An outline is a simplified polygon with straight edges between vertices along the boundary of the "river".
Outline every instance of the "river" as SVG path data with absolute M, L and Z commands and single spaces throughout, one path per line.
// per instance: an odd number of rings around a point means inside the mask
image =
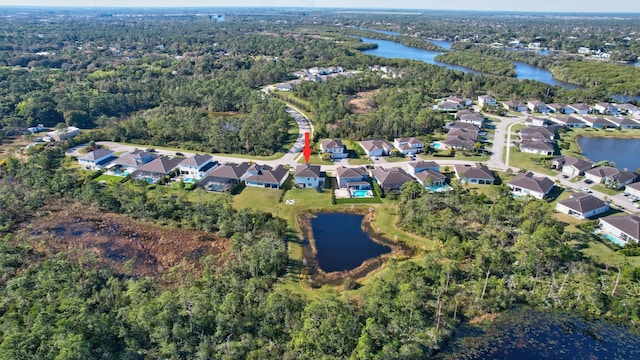
M 442 66 L 454 70 L 458 70 L 466 73 L 479 74 L 479 72 L 460 66 L 442 63 L 435 60 L 436 56 L 443 53 L 441 52 L 433 51 L 415 48 L 391 41 L 366 38 L 361 38 L 364 43 L 374 43 L 378 44 L 378 48 L 363 51 L 363 53 L 388 58 L 401 58 L 422 61 L 426 63 Z M 557 85 L 569 89 L 575 89 L 577 86 L 556 80 L 548 70 L 520 62 L 513 61 L 517 74 L 516 78 L 521 79 L 526 79 L 539 81 L 551 85 Z M 447 41 L 437 40 L 431 40 L 431 42 L 446 49 L 451 47 L 451 43 Z

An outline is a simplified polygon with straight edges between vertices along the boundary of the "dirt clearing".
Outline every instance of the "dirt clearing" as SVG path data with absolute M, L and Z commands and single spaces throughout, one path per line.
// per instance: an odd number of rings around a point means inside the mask
M 356 114 L 363 114 L 367 113 L 373 109 L 373 103 L 372 99 L 379 91 L 379 89 L 371 90 L 372 91 L 360 92 L 353 97 L 349 100 L 349 109 L 351 113 Z

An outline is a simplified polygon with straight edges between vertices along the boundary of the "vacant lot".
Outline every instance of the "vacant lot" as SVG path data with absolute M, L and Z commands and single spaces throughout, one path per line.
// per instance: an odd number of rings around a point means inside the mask
M 208 255 L 221 254 L 228 246 L 229 241 L 204 232 L 158 226 L 133 220 L 121 215 L 106 213 L 84 207 L 80 205 L 67 203 L 47 206 L 47 215 L 36 218 L 21 228 L 20 233 L 35 251 L 48 254 L 63 252 L 80 259 L 88 253 L 94 254 L 99 262 L 112 268 L 118 273 L 139 276 L 160 276 L 167 274 L 174 266 L 181 265 L 181 270 L 196 276 L 202 268 L 199 260 Z
M 371 91 L 361 92 L 357 93 L 354 97 L 349 100 L 349 109 L 352 113 L 357 114 L 362 114 L 367 113 L 373 109 L 373 105 L 372 97 L 380 91 L 376 89 Z

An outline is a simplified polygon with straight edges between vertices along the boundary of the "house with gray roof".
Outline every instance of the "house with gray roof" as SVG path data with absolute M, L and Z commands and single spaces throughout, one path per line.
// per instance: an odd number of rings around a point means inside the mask
M 575 193 L 568 199 L 558 202 L 556 206 L 556 210 L 562 213 L 574 216 L 580 219 L 588 219 L 600 214 L 606 213 L 609 209 L 609 205 L 602 200 L 590 194 L 584 193 Z
M 455 119 L 458 121 L 472 124 L 478 127 L 478 128 L 482 128 L 485 122 L 486 122 L 486 118 L 484 114 L 467 110 L 459 110 L 455 115 Z
M 459 104 L 464 107 L 471 106 L 472 104 L 472 100 L 468 98 L 461 97 L 459 96 L 453 95 L 448 97 L 443 101 L 446 101 Z
M 535 177 L 533 173 L 529 172 L 524 173 L 520 173 L 508 182 L 508 186 L 514 195 L 519 196 L 531 196 L 538 199 L 542 199 L 547 197 L 549 193 L 553 190 L 554 184 L 552 180 L 546 177 Z
M 78 157 L 78 162 L 81 168 L 92 170 L 98 170 L 104 167 L 112 161 L 116 159 L 113 151 L 101 148 L 99 148 L 88 153 Z
M 414 176 L 421 185 L 427 189 L 432 191 L 443 188 L 446 184 L 447 177 L 443 174 L 439 172 L 430 169 L 426 169 L 426 170 L 415 173 Z
M 568 109 L 569 107 L 574 113 L 582 115 L 591 114 L 593 111 L 592 107 L 586 104 L 582 103 L 575 103 L 577 104 L 572 104 L 568 105 Z
M 321 188 L 324 186 L 326 175 L 325 173 L 321 172 L 321 167 L 317 165 L 307 165 L 298 165 L 295 172 L 294 177 L 294 183 L 296 187 L 301 188 Z
M 131 174 L 131 179 L 145 180 L 148 182 L 157 182 L 164 177 L 168 175 L 178 168 L 180 163 L 184 159 L 178 158 L 171 158 L 167 156 L 162 156 L 138 167 L 138 169 Z
M 481 107 L 484 106 L 496 106 L 497 104 L 496 99 L 489 95 L 481 95 L 483 96 L 478 96 L 478 103 Z
M 440 166 L 436 162 L 432 161 L 416 161 L 414 162 L 410 162 L 407 167 L 407 172 L 412 175 L 414 175 L 418 173 L 426 170 L 430 170 L 439 172 Z
M 381 167 L 377 167 L 372 169 L 370 173 L 373 180 L 379 184 L 380 188 L 387 192 L 399 192 L 404 184 L 416 180 L 408 174 L 401 168 L 394 168 L 386 169 Z
M 348 157 L 348 152 L 341 139 L 323 139 L 320 144 L 320 148 L 321 152 L 330 154 L 332 159 L 340 159 Z
M 585 178 L 593 181 L 597 183 L 602 183 L 613 188 L 618 189 L 628 184 L 635 182 L 637 178 L 637 174 L 627 171 L 622 171 L 616 168 L 608 166 L 599 166 L 586 171 L 585 172 Z
M 609 121 L 613 123 L 618 128 L 627 130 L 630 129 L 640 129 L 640 122 L 635 121 L 631 119 L 624 117 L 612 117 L 607 119 Z
M 368 180 L 368 176 L 367 171 L 364 167 L 356 167 L 352 168 L 341 166 L 336 169 L 336 178 L 339 188 L 349 188 L 350 184 L 357 183 L 359 184 L 363 182 Z
M 443 112 L 454 112 L 459 110 L 463 107 L 461 104 L 453 102 L 447 101 L 442 101 L 435 105 L 434 108 L 435 110 Z
M 412 154 L 416 154 L 422 151 L 424 147 L 424 142 L 414 137 L 408 137 L 404 138 L 398 138 L 394 139 L 394 145 L 402 154 L 407 155 Z
M 616 126 L 615 124 L 602 117 L 596 116 L 582 116 L 581 118 L 588 126 L 599 129 L 615 128 Z
M 621 104 L 614 104 L 617 109 L 621 114 L 628 115 L 640 115 L 640 108 L 632 104 L 628 103 L 623 103 Z
M 549 111 L 549 109 L 546 104 L 538 100 L 531 100 L 527 102 L 527 108 L 532 112 L 545 113 Z
M 477 163 L 473 165 L 467 164 L 458 165 L 454 165 L 454 170 L 456 177 L 459 181 L 463 183 L 472 184 L 489 185 L 494 183 L 495 178 L 491 170 L 483 164 Z
M 525 112 L 528 109 L 526 105 L 519 101 L 514 101 L 510 100 L 508 101 L 503 101 L 502 103 L 503 107 L 509 111 L 521 112 Z
M 202 179 L 196 185 L 210 191 L 223 192 L 229 190 L 244 180 L 250 174 L 246 173 L 251 166 L 248 162 L 243 162 L 239 164 L 233 163 L 229 163 L 219 166 L 212 170 Z
M 555 123 L 562 126 L 566 127 L 575 128 L 581 128 L 586 126 L 586 123 L 579 118 L 575 116 L 574 116 L 553 115 L 555 116 L 550 117 L 550 120 Z
M 200 179 L 204 177 L 208 172 L 212 170 L 220 164 L 207 154 L 196 154 L 182 160 L 179 165 L 180 174 L 186 177 L 191 177 L 196 179 Z
M 594 163 L 593 162 L 577 158 L 573 156 L 561 156 L 551 160 L 551 169 L 561 170 L 564 175 L 574 176 L 583 175 L 585 171 L 589 170 L 593 167 Z
M 545 126 L 529 126 L 520 130 L 520 135 L 521 139 L 526 140 L 540 141 L 542 140 L 547 141 L 551 141 L 555 140 L 556 136 L 555 131 Z
M 253 165 L 247 170 L 247 174 L 245 181 L 246 186 L 269 188 L 273 188 L 277 189 L 282 187 L 282 186 L 289 176 L 289 170 L 279 164 L 275 169 L 268 165 Z
M 112 168 L 118 172 L 116 173 L 131 173 L 138 169 L 141 166 L 153 160 L 157 157 L 155 154 L 146 151 L 140 150 L 135 150 L 131 152 L 123 155 L 112 161 L 107 167 Z
M 625 216 L 612 216 L 599 219 L 600 229 L 601 232 L 615 237 L 623 246 L 630 242 L 638 242 L 640 238 L 640 216 L 636 215 L 627 215 Z
M 543 155 L 553 155 L 555 152 L 555 147 L 553 143 L 549 141 L 543 140 L 522 140 L 520 144 L 520 149 L 522 152 Z
M 364 140 L 359 142 L 360 146 L 362 147 L 365 152 L 367 156 L 381 156 L 388 155 L 394 147 L 387 141 L 382 139 L 373 139 L 369 140 Z
M 640 198 L 640 182 L 633 182 L 635 183 L 628 184 L 626 185 L 624 190 L 631 195 L 635 196 Z
M 547 104 L 547 108 L 552 112 L 558 114 L 573 114 L 575 111 L 567 105 L 563 103 L 550 103 L 552 104 Z

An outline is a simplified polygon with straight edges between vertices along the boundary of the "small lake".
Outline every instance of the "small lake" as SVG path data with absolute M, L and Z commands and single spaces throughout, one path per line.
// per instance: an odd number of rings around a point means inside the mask
M 435 60 L 436 56 L 443 53 L 440 52 L 414 48 L 392 41 L 381 40 L 366 38 L 361 38 L 364 43 L 377 43 L 379 48 L 362 51 L 363 53 L 388 58 L 399 58 L 423 61 L 425 63 L 443 66 L 449 69 L 458 70 L 466 73 L 479 74 L 479 72 L 464 67 L 442 63 Z M 521 79 L 526 79 L 539 81 L 551 85 L 556 85 L 561 86 L 567 89 L 575 89 L 577 86 L 559 81 L 554 79 L 550 71 L 521 62 L 513 61 L 517 75 L 516 78 Z M 447 41 L 437 40 L 429 40 L 433 43 L 446 49 L 450 49 L 451 43 Z
M 319 268 L 325 272 L 348 271 L 357 268 L 365 261 L 391 252 L 389 247 L 374 242 L 362 229 L 364 215 L 344 213 L 319 213 L 311 219 L 311 226 L 315 243 Z
M 640 139 L 604 138 L 580 137 L 578 143 L 584 156 L 590 160 L 596 162 L 606 160 L 614 162 L 617 168 L 622 169 L 626 169 L 633 172 L 640 167 L 640 157 L 637 156 L 640 154 Z
M 458 331 L 456 335 L 436 358 L 443 359 L 493 359 L 520 360 L 553 359 L 563 360 L 568 359 L 640 359 L 640 337 L 623 326 L 597 320 L 585 320 L 565 313 L 536 311 L 531 309 L 517 309 L 505 312 L 492 323 L 485 327 L 474 325 L 463 325 Z

